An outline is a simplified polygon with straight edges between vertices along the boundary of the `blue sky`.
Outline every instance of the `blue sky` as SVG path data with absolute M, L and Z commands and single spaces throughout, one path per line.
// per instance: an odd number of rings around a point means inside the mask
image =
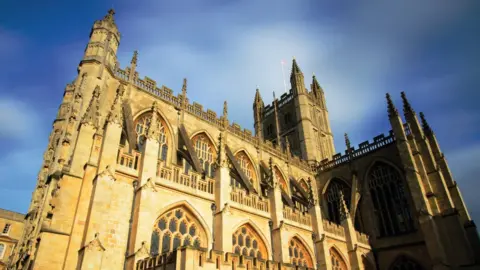
M 244 127 L 252 129 L 252 103 L 257 84 L 266 103 L 271 102 L 273 90 L 279 96 L 284 90 L 280 60 L 289 60 L 295 55 L 309 85 L 313 71 L 325 90 L 337 151 L 344 151 L 343 133 L 348 132 L 354 145 L 390 130 L 384 97 L 387 90 L 394 96 L 397 107 L 401 107 L 399 91 L 405 91 L 416 111 L 425 113 L 437 136 L 473 217 L 480 218 L 480 201 L 476 198 L 480 183 L 480 108 L 477 104 L 480 97 L 480 16 L 480 1 L 340 1 L 222 1 L 75 1 L 0 1 L 0 150 L 0 207 L 22 212 L 27 210 L 51 127 L 66 84 L 73 80 L 94 20 L 102 18 L 108 9 L 114 7 L 116 11 L 116 21 L 122 36 L 118 57 L 123 68 L 129 63 L 133 50 L 139 50 L 138 70 L 141 77 L 147 76 L 179 93 L 184 76 L 188 78 L 190 99 L 221 113 L 224 99 L 229 102 L 229 118 Z

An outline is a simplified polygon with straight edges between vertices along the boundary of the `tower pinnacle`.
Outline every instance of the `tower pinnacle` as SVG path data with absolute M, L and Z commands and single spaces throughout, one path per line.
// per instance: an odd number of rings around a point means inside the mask
M 402 91 L 401 93 L 401 97 L 403 102 L 403 109 L 405 114 L 409 114 L 407 113 L 413 114 L 415 113 L 408 100 L 406 96 L 405 92 Z
M 398 115 L 398 111 L 392 101 L 389 93 L 386 94 L 386 95 L 388 110 L 389 117 L 399 116 Z
M 433 133 L 433 132 L 430 126 L 427 121 L 423 112 L 420 112 L 420 116 L 424 132 L 427 134 L 429 134 Z

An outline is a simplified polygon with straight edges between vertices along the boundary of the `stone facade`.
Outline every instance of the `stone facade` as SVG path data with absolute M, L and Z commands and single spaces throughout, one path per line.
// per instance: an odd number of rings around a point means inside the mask
M 55 121 L 26 220 L 24 233 L 10 267 L 14 269 L 367 269 L 479 269 L 480 247 L 478 235 L 433 132 L 422 116 L 420 121 L 404 96 L 405 124 L 387 94 L 388 109 L 392 130 L 387 136 L 382 135 L 353 148 L 345 135 L 347 149 L 343 155 L 335 153 L 324 92 L 314 76 L 309 90 L 305 87 L 304 76 L 296 60 L 292 62 L 291 90 L 266 107 L 258 90 L 253 103 L 255 133 L 229 122 L 227 102 L 221 116 L 188 99 L 186 78 L 178 95 L 147 77 L 141 79 L 137 71 L 138 53 L 134 52 L 130 65 L 122 70 L 116 58 L 120 35 L 114 19 L 114 12 L 110 11 L 103 19 L 94 23 L 77 78 L 67 86 Z
M 6 210 L 0 209 L 0 270 L 7 269 L 7 266 L 10 262 L 11 254 L 13 254 L 15 247 L 22 236 L 23 231 L 24 227 L 24 215 L 19 213 Z

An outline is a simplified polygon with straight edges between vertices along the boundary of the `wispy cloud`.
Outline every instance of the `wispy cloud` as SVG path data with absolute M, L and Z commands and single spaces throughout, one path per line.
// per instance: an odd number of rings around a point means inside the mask
M 20 100 L 6 97 L 0 97 L 0 138 L 3 139 L 15 140 L 13 141 L 23 140 L 34 134 L 37 127 L 38 120 L 37 114 L 33 112 L 31 108 L 27 104 Z

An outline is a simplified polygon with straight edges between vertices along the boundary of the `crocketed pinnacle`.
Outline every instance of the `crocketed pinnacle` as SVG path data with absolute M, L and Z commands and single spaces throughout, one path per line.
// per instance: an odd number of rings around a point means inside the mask
M 292 71 L 291 75 L 297 74 L 301 74 L 302 72 L 297 63 L 296 59 L 294 58 L 293 57 L 292 66 Z
M 187 91 L 187 78 L 185 78 L 183 79 L 182 90 L 182 94 L 185 98 Z
M 93 92 L 93 94 L 89 104 L 87 108 L 83 118 L 82 121 L 83 124 L 90 124 L 98 129 L 99 125 L 99 119 L 100 115 L 99 110 L 99 105 L 100 87 L 96 86 Z
M 115 12 L 113 8 L 111 9 L 110 9 L 106 15 L 105 14 L 104 21 L 106 21 L 112 23 L 114 25 L 115 25 L 114 16 Z
M 403 102 L 403 109 L 405 114 L 414 114 L 414 111 L 411 106 L 406 96 L 405 92 L 402 91 L 401 93 L 401 97 Z
M 124 91 L 124 87 L 121 83 L 119 87 L 118 87 L 116 96 L 110 112 L 108 117 L 108 121 L 112 123 L 116 123 L 120 125 L 123 125 L 123 118 L 122 101 L 125 90 Z
M 398 112 L 395 106 L 392 101 L 389 93 L 386 94 L 386 95 L 388 110 L 389 117 L 391 117 L 398 116 Z
M 223 110 L 223 116 L 226 120 L 228 117 L 228 106 L 227 101 L 224 101 Z
M 315 91 L 322 91 L 322 89 L 316 78 L 315 74 L 313 74 L 312 79 L 312 90 Z
M 347 149 L 348 150 L 352 149 L 351 148 L 351 145 L 348 134 L 346 133 L 345 132 L 344 136 Z
M 156 140 L 159 140 L 160 137 L 159 137 L 161 129 L 161 124 L 158 118 L 159 110 L 157 101 L 153 101 L 155 102 L 152 104 L 150 125 L 149 125 L 147 130 L 147 134 L 146 134 L 148 138 Z
M 427 121 L 423 112 L 420 112 L 420 116 L 422 124 L 423 129 L 426 134 L 432 134 L 433 132 Z
M 260 94 L 259 88 L 257 86 L 256 91 L 254 102 L 256 104 L 262 104 L 263 102 L 262 98 Z
M 138 57 L 138 52 L 139 51 L 135 50 L 132 57 L 131 61 L 131 65 L 133 66 L 135 65 L 136 67 L 137 63 Z

